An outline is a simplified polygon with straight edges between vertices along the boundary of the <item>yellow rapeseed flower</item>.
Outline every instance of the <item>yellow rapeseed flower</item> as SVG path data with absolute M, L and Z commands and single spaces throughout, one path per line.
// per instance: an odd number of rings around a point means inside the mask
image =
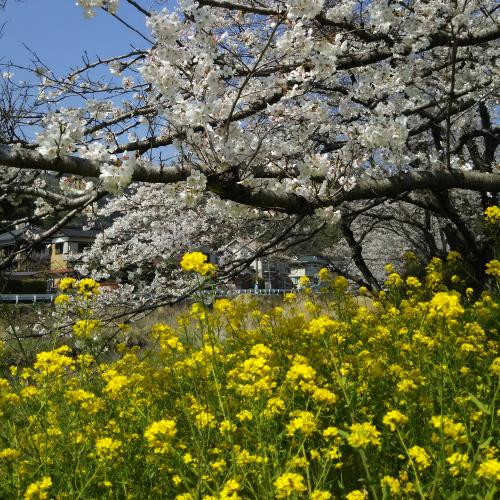
M 319 387 L 313 390 L 312 399 L 318 403 L 333 404 L 337 401 L 337 397 L 333 392 L 328 389 L 324 388 L 319 388 Z
M 337 427 L 333 426 L 330 426 L 325 429 L 324 430 L 322 434 L 324 438 L 328 439 L 333 438 L 337 438 L 335 437 L 339 436 L 339 430 Z
M 401 492 L 401 485 L 399 479 L 387 475 L 382 478 L 381 483 L 381 487 L 387 486 L 392 496 L 398 496 Z
M 395 272 L 389 274 L 385 282 L 386 285 L 392 287 L 399 287 L 403 285 L 403 280 L 399 274 Z
M 346 495 L 346 500 L 364 500 L 368 498 L 368 494 L 366 491 L 358 490 L 354 490 L 352 491 Z
M 93 295 L 98 295 L 99 293 L 100 284 L 91 278 L 85 278 L 80 280 L 76 283 L 75 287 L 77 291 L 77 294 L 87 298 Z
M 154 422 L 148 427 L 144 433 L 144 436 L 148 442 L 149 447 L 153 449 L 154 453 L 163 454 L 169 451 L 172 438 L 176 435 L 177 431 L 175 420 L 163 419 L 162 420 Z
M 29 485 L 24 495 L 24 500 L 48 500 L 48 491 L 53 484 L 51 478 L 45 475 L 41 480 L 33 483 Z
M 484 217 L 487 223 L 492 225 L 497 224 L 500 222 L 500 207 L 498 206 L 492 206 L 487 208 L 484 212 Z
M 406 285 L 410 288 L 420 288 L 422 285 L 418 278 L 413 276 L 409 276 L 406 280 Z
M 320 280 L 326 280 L 329 276 L 329 270 L 326 268 L 321 268 L 318 273 L 318 276 Z
M 96 454 L 99 460 L 104 461 L 112 461 L 118 457 L 123 444 L 121 441 L 114 439 L 110 437 L 104 437 L 97 440 L 95 446 Z
M 311 381 L 313 380 L 316 374 L 316 370 L 310 366 L 306 363 L 305 359 L 296 358 L 288 371 L 286 375 L 286 379 L 294 383 L 298 381 L 298 380 Z
M 399 425 L 408 422 L 408 418 L 398 410 L 392 410 L 385 415 L 383 419 L 383 424 L 387 426 L 394 432 Z
M 21 454 L 18 450 L 11 448 L 5 448 L 1 450 L 0 451 L 0 460 L 6 460 L 4 461 L 10 460 L 14 460 L 20 456 Z
M 380 437 L 381 433 L 378 431 L 374 425 L 368 422 L 362 423 L 355 423 L 350 426 L 350 433 L 348 437 L 348 442 L 352 447 L 357 448 L 364 448 L 371 444 L 372 445 L 380 445 Z
M 477 471 L 477 476 L 485 480 L 490 481 L 495 481 L 500 482 L 500 461 L 493 459 L 489 459 L 482 462 L 479 467 Z
M 319 490 L 315 490 L 311 493 L 310 498 L 310 500 L 329 500 L 333 498 L 332 494 L 330 492 L 326 491 Z
M 457 476 L 461 472 L 465 472 L 469 470 L 470 466 L 469 458 L 467 454 L 463 454 L 458 452 L 453 453 L 453 454 L 446 458 L 446 462 L 450 465 L 450 473 L 453 477 Z
M 403 255 L 403 259 L 409 263 L 414 262 L 417 260 L 417 256 L 416 255 L 413 251 L 409 250 L 406 250 Z
M 56 305 L 60 305 L 66 303 L 68 303 L 70 299 L 69 295 L 65 294 L 58 294 L 54 300 L 54 304 Z
M 281 398 L 278 397 L 274 398 L 269 399 L 263 412 L 263 417 L 270 418 L 276 415 L 283 413 L 285 409 L 285 402 Z
M 104 389 L 105 392 L 109 393 L 112 398 L 117 398 L 121 395 L 123 390 L 126 386 L 130 384 L 131 380 L 125 375 L 120 374 L 114 369 L 108 369 L 102 374 L 102 378 L 108 383 Z
M 496 375 L 500 377 L 500 357 L 496 357 L 493 361 L 490 367 L 490 371 L 495 375 Z
M 241 484 L 237 480 L 233 479 L 229 479 L 224 485 L 222 489 L 219 494 L 219 500 L 237 500 L 241 498 L 237 493 L 241 489 Z
M 500 261 L 495 259 L 490 261 L 486 264 L 486 274 L 490 275 L 496 278 L 500 278 Z
M 253 415 L 250 411 L 246 410 L 244 410 L 236 414 L 236 418 L 241 422 L 247 421 L 251 421 L 253 419 Z
M 216 421 L 214 415 L 209 411 L 203 410 L 196 414 L 195 419 L 196 425 L 200 428 L 215 428 L 216 426 Z
M 339 292 L 345 292 L 349 285 L 348 279 L 343 276 L 337 276 L 334 281 L 333 284 L 334 288 Z
M 448 262 L 456 263 L 462 259 L 462 255 L 457 251 L 449 251 L 446 258 Z
M 225 419 L 220 423 L 219 428 L 219 429 L 222 434 L 234 432 L 237 428 L 237 426 L 229 420 Z
M 306 411 L 297 410 L 290 415 L 293 417 L 287 425 L 287 435 L 294 436 L 297 432 L 301 432 L 303 435 L 307 436 L 313 433 L 316 428 L 316 423 L 315 418 L 313 413 Z
M 99 328 L 101 324 L 100 320 L 90 319 L 83 319 L 85 320 L 80 320 L 75 323 L 72 328 L 74 333 L 76 337 L 83 338 L 88 338 L 92 335 L 95 330 Z
M 207 264 L 208 256 L 200 252 L 193 252 L 184 254 L 180 263 L 182 269 L 187 272 L 192 271 L 204 276 L 209 274 L 213 274 L 217 268 L 214 264 L 208 263 Z
M 69 289 L 73 287 L 77 280 L 74 278 L 70 277 L 66 277 L 66 278 L 61 279 L 58 284 L 58 286 L 59 290 L 64 291 Z
M 442 430 L 445 435 L 460 443 L 467 443 L 466 429 L 464 424 L 454 422 L 454 420 L 446 416 L 432 416 L 431 419 L 431 423 L 435 429 Z
M 454 318 L 463 314 L 464 310 L 460 303 L 460 298 L 458 294 L 451 292 L 437 292 L 430 302 L 430 310 L 429 317 L 442 316 L 446 318 Z
M 335 327 L 337 323 L 333 320 L 326 316 L 322 315 L 317 318 L 312 319 L 309 324 L 309 327 L 304 331 L 308 334 L 312 336 L 317 337 L 324 335 L 327 330 Z
M 42 352 L 37 354 L 35 363 L 34 364 L 34 368 L 47 375 L 60 375 L 68 369 L 74 368 L 75 363 L 73 359 L 65 354 L 72 350 L 68 346 L 64 345 L 52 351 Z
M 221 314 L 228 314 L 234 311 L 234 305 L 232 301 L 228 299 L 224 298 L 223 299 L 219 299 L 215 301 L 214 306 L 214 311 L 215 311 Z
M 310 286 L 310 278 L 306 276 L 301 276 L 298 281 L 299 288 L 300 287 L 305 288 Z
M 308 489 L 304 483 L 304 479 L 302 475 L 295 473 L 284 473 L 278 477 L 274 483 L 275 488 L 277 493 L 275 498 L 286 498 L 290 497 L 294 493 L 302 493 Z
M 411 460 L 419 470 L 423 470 L 431 466 L 431 462 L 430 457 L 424 448 L 418 446 L 414 446 L 408 450 L 408 454 Z

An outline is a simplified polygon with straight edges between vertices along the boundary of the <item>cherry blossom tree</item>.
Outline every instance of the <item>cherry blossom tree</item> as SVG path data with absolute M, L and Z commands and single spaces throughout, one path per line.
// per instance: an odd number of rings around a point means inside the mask
M 440 248 L 461 250 L 479 274 L 492 249 L 478 223 L 483 209 L 497 202 L 500 180 L 497 166 L 500 131 L 498 120 L 500 10 L 497 1 L 365 0 L 179 0 L 173 11 L 157 0 L 151 9 L 141 0 L 77 0 L 77 4 L 88 19 L 102 9 L 140 37 L 144 44 L 114 58 L 90 60 L 67 75 L 59 76 L 35 59 L 31 72 L 38 82 L 12 91 L 32 97 L 18 106 L 17 125 L 1 136 L 2 194 L 35 197 L 39 218 L 58 213 L 63 218 L 44 233 L 45 237 L 83 210 L 95 216 L 96 210 L 113 222 L 86 258 L 85 270 L 111 274 L 140 262 L 130 277 L 149 269 L 144 285 L 163 290 L 169 298 L 172 285 L 172 258 L 196 243 L 216 244 L 220 249 L 232 235 L 250 235 L 263 243 L 263 252 L 282 251 L 333 226 L 338 227 L 358 274 L 353 278 L 373 288 L 381 286 L 365 258 L 363 244 L 378 226 L 391 223 L 411 246 L 412 238 L 431 252 L 437 232 L 446 239 Z M 120 15 L 125 2 L 145 18 L 145 26 L 137 26 Z M 221 252 L 229 274 L 244 262 L 231 266 L 230 253 Z M 376 238 L 389 237 L 388 231 L 378 231 Z

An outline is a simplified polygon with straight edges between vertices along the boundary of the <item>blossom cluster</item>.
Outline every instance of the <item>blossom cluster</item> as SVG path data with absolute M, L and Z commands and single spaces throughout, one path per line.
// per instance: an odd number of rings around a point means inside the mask
M 84 120 L 82 119 L 81 112 L 77 110 L 67 109 L 62 109 L 57 113 L 49 114 L 44 117 L 44 128 L 37 136 L 38 152 L 47 158 L 52 159 L 66 155 L 75 151 L 78 143 L 83 140 L 84 134 Z
M 76 4 L 80 6 L 84 11 L 85 17 L 89 18 L 95 16 L 95 11 L 96 9 L 104 7 L 114 14 L 118 10 L 119 0 L 76 0 Z

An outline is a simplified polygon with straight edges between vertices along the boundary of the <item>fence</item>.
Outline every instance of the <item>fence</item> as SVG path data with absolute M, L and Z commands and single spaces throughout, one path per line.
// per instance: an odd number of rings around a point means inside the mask
M 256 289 L 253 288 L 249 289 L 245 289 L 223 290 L 217 289 L 215 293 L 216 296 L 221 296 L 240 295 L 244 294 L 261 295 L 279 295 L 287 293 L 296 292 L 298 290 L 288 289 Z
M 22 303 L 29 303 L 34 304 L 42 302 L 48 302 L 52 303 L 56 295 L 54 294 L 0 294 L 0 302 L 4 302 L 17 304 Z M 214 294 L 219 297 L 249 294 L 250 295 L 280 295 L 297 291 L 292 289 L 243 289 L 225 290 L 217 289 Z
M 0 294 L 0 302 L 4 302 L 17 304 L 22 303 L 29 303 L 34 304 L 42 302 L 52 302 L 56 296 L 53 294 Z

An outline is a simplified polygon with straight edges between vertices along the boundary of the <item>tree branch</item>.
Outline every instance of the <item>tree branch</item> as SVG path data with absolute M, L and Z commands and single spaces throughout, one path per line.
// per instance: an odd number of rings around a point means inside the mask
M 385 197 L 394 198 L 403 193 L 416 190 L 429 189 L 441 190 L 458 189 L 496 192 L 500 192 L 500 174 L 474 171 L 409 171 L 382 179 L 365 180 L 358 183 L 349 191 L 340 191 L 327 200 L 318 200 L 310 201 L 303 197 L 290 193 L 284 193 L 268 188 L 251 188 L 240 184 L 236 181 L 223 181 L 216 175 L 207 177 L 208 189 L 224 198 L 246 205 L 298 214 L 312 214 L 316 208 L 328 206 L 337 206 L 345 202 Z M 28 150 L 0 144 L 0 165 L 25 169 L 44 170 L 90 177 L 99 177 L 101 164 L 90 160 L 70 156 L 48 160 L 38 153 Z M 136 168 L 132 177 L 133 181 L 138 182 L 167 184 L 186 180 L 191 170 L 177 166 L 158 167 L 153 165 L 144 165 Z

